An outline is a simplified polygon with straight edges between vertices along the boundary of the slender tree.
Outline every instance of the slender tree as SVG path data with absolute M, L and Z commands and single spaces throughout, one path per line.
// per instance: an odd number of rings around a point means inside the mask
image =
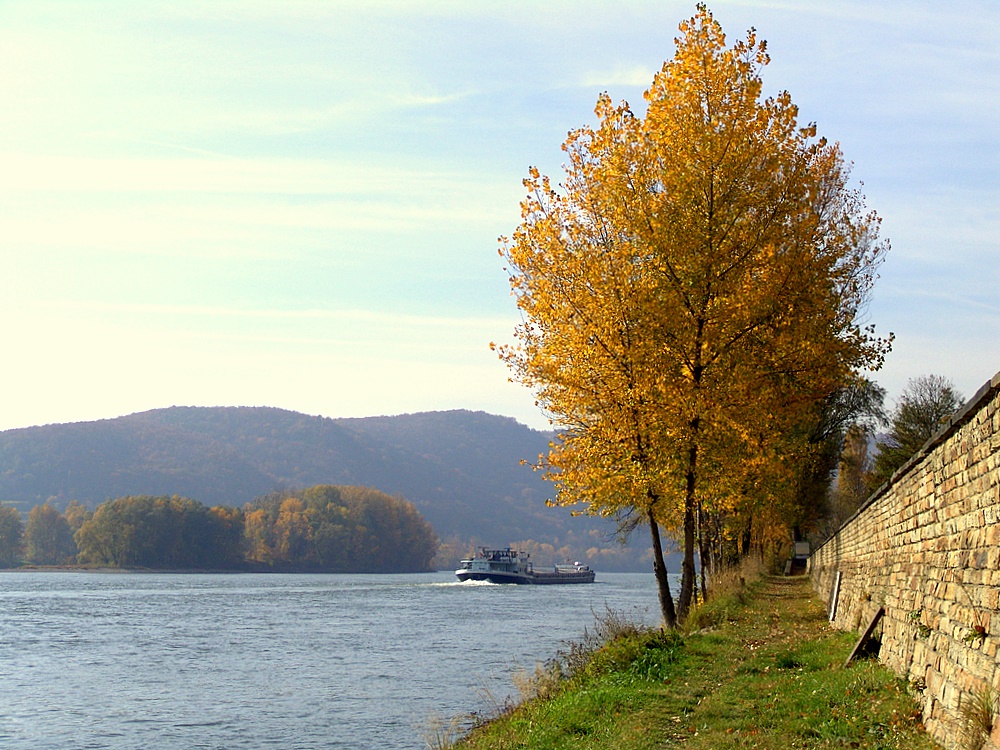
M 76 500 L 72 500 L 67 503 L 66 509 L 63 514 L 67 522 L 72 533 L 75 534 L 80 528 L 92 515 L 88 509 Z
M 889 433 L 875 442 L 877 451 L 872 471 L 868 478 L 869 488 L 873 490 L 883 483 L 941 429 L 962 404 L 963 398 L 948 379 L 938 375 L 925 375 L 909 381 L 889 419 Z
M 23 533 L 23 524 L 19 511 L 11 506 L 0 505 L 0 568 L 13 567 L 19 564 L 21 560 L 23 549 L 22 537 Z
M 75 562 L 77 549 L 70 526 L 65 517 L 48 503 L 34 507 L 28 514 L 24 535 L 25 560 L 30 563 L 45 565 L 55 565 Z
M 853 425 L 846 433 L 839 462 L 836 480 L 828 495 L 827 506 L 820 530 L 821 538 L 830 538 L 840 527 L 863 503 L 869 493 L 866 479 L 872 468 L 873 462 L 869 449 L 870 433 L 861 425 Z
M 291 497 L 284 500 L 280 506 L 278 516 L 274 525 L 274 532 L 276 543 L 277 561 L 284 563 L 301 563 L 306 557 L 308 548 L 311 541 L 311 530 L 308 518 L 305 513 L 305 506 L 299 498 Z
M 602 94 L 597 104 L 598 127 L 574 130 L 563 147 L 569 159 L 561 191 L 534 168 L 529 173 L 521 223 L 510 239 L 500 238 L 514 293 L 525 317 L 513 346 L 500 347 L 500 354 L 562 430 L 541 464 L 559 488 L 555 502 L 649 524 L 664 621 L 683 620 L 693 602 L 698 520 L 720 511 L 732 512 L 752 474 L 780 459 L 780 449 L 811 412 L 860 368 L 877 368 L 889 346 L 857 323 L 888 245 L 878 240 L 878 219 L 848 185 L 849 175 L 838 146 L 816 138 L 815 126 L 800 127 L 788 92 L 763 100 L 759 72 L 768 62 L 765 45 L 753 32 L 730 48 L 711 13 L 701 5 L 695 17 L 681 24 L 675 57 L 653 78 L 644 118 Z M 676 608 L 663 565 L 661 528 L 678 537 L 683 551 L 682 580 Z

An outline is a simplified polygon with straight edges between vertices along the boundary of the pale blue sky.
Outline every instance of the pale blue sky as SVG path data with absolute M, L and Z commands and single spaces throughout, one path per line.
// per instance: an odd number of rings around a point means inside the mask
M 0 0 L 0 313 L 5 338 L 0 428 L 111 417 L 169 405 L 267 405 L 334 417 L 466 408 L 507 415 L 538 428 L 547 426 L 530 393 L 512 384 L 487 344 L 508 339 L 518 318 L 497 253 L 497 238 L 517 226 L 522 178 L 530 164 L 558 177 L 566 131 L 592 120 L 593 103 L 603 90 L 638 107 L 655 70 L 671 56 L 678 22 L 694 13 L 693 1 L 418 2 L 253 0 L 210 2 Z M 895 398 L 909 378 L 933 372 L 951 378 L 967 397 L 1000 367 L 1000 4 L 979 0 L 946 9 L 931 1 L 788 2 L 710 3 L 732 40 L 754 25 L 774 60 L 764 76 L 768 94 L 788 88 L 803 117 L 841 145 L 893 245 L 868 316 L 881 332 L 895 331 L 897 346 L 877 378 Z

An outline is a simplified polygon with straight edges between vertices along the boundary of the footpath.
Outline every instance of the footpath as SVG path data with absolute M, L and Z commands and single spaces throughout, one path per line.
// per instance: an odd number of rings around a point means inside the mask
M 851 748 L 929 750 L 939 748 L 923 731 L 917 706 L 906 684 L 873 659 L 862 659 L 843 666 L 858 636 L 830 628 L 824 610 L 805 577 L 767 577 L 711 601 L 692 618 L 698 631 L 677 637 L 653 633 L 613 642 L 594 652 L 587 667 L 575 667 L 557 687 L 533 691 L 536 696 L 474 730 L 454 747 L 477 750 L 519 748 L 530 750 L 651 750 L 655 748 L 683 748 L 690 750 Z

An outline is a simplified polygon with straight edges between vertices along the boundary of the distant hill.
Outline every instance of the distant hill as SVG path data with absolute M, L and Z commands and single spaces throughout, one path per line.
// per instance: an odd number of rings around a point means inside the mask
M 74 499 L 92 508 L 108 499 L 130 495 L 182 495 L 209 505 L 239 506 L 271 491 L 327 484 L 367 486 L 410 500 L 443 538 L 491 545 L 526 540 L 583 550 L 591 546 L 612 548 L 607 521 L 571 516 L 568 510 L 544 505 L 553 488 L 520 460 L 534 461 L 553 436 L 527 427 L 510 418 L 463 410 L 355 419 L 332 419 L 265 407 L 170 407 L 97 422 L 48 425 L 0 432 L 0 499 L 26 509 L 50 499 L 59 507 Z

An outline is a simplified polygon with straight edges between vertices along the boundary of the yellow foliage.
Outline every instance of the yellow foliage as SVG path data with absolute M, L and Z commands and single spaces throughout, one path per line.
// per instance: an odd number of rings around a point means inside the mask
M 558 505 L 586 504 L 587 512 L 610 515 L 633 511 L 683 533 L 690 548 L 695 510 L 734 514 L 751 498 L 757 503 L 769 493 L 747 490 L 764 477 L 782 485 L 782 455 L 795 450 L 791 436 L 815 406 L 858 368 L 878 368 L 889 346 L 857 323 L 888 245 L 878 239 L 879 220 L 849 186 L 849 172 L 838 145 L 817 138 L 815 125 L 798 126 L 798 111 L 787 92 L 764 100 L 759 72 L 768 62 L 765 44 L 752 32 L 730 48 L 712 14 L 701 5 L 695 17 L 681 24 L 675 56 L 656 75 L 647 93 L 645 117 L 601 94 L 594 109 L 600 124 L 571 131 L 563 147 L 568 159 L 560 191 L 536 168 L 529 169 L 520 225 L 500 247 L 524 321 L 515 331 L 516 345 L 495 348 L 519 381 L 528 385 L 563 432 L 541 464 L 558 486 Z

